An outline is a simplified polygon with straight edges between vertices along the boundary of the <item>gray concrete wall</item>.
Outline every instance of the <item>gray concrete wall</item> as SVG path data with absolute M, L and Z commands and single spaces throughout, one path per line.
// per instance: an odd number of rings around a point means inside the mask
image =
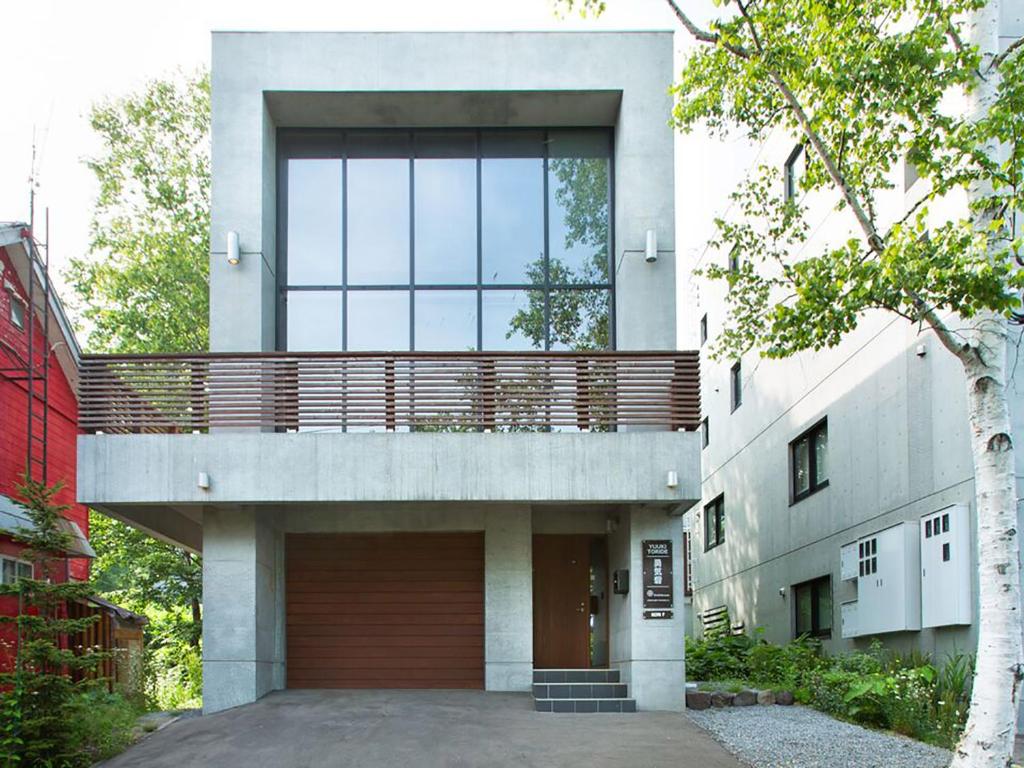
M 250 702 L 270 691 L 287 686 L 284 583 L 284 536 L 288 533 L 388 532 L 393 531 L 484 531 L 485 541 L 485 688 L 494 691 L 530 691 L 533 664 L 532 535 L 537 532 L 603 532 L 610 513 L 607 508 L 546 508 L 521 504 L 390 504 L 270 505 L 259 507 L 207 507 L 204 514 L 206 535 L 204 550 L 204 711 L 213 712 Z M 679 538 L 681 519 L 660 509 L 639 508 L 614 510 L 620 522 L 613 543 L 631 570 L 632 589 L 610 612 L 613 645 L 612 666 L 621 668 L 641 709 L 681 710 L 683 697 L 682 608 L 679 599 L 674 621 L 646 621 L 642 619 L 640 542 L 646 538 Z M 682 594 L 678 545 L 675 550 L 676 595 Z
M 671 32 L 561 33 L 276 33 L 222 32 L 213 35 L 212 74 L 212 186 L 210 345 L 214 351 L 252 351 L 273 349 L 275 320 L 275 128 L 325 124 L 323 114 L 362 125 L 537 126 L 538 114 L 548 117 L 548 125 L 606 125 L 615 127 L 615 197 L 614 216 L 618 347 L 625 349 L 675 349 L 675 265 L 673 132 L 668 123 L 672 103 L 666 87 L 673 77 Z M 424 92 L 463 93 L 463 109 L 442 115 L 415 95 Z M 389 94 L 389 101 L 359 115 L 345 109 L 345 93 L 357 100 L 368 94 Z M 243 258 L 238 266 L 228 266 L 224 254 L 227 231 L 238 231 Z M 642 253 L 648 228 L 657 229 L 661 254 L 656 264 L 646 264 Z M 486 95 L 507 97 L 484 110 L 478 105 Z M 618 112 L 607 108 L 609 93 L 617 96 Z M 563 92 L 567 98 L 551 102 L 552 92 Z M 543 111 L 531 106 L 542 100 Z
M 744 403 L 734 414 L 729 410 L 729 361 L 702 360 L 702 405 L 710 421 L 711 445 L 702 452 L 703 500 L 689 515 L 693 526 L 696 592 L 692 614 L 723 604 L 749 629 L 764 627 L 767 639 L 781 643 L 793 637 L 794 615 L 788 591 L 797 583 L 830 573 L 833 587 L 833 634 L 826 647 L 834 652 L 866 647 L 868 639 L 844 640 L 840 637 L 840 603 L 857 598 L 855 585 L 839 581 L 839 546 L 903 520 L 919 521 L 920 516 L 956 502 L 969 505 L 974 526 L 974 490 L 962 368 L 931 333 L 892 315 L 868 313 L 838 347 L 778 361 L 760 360 L 755 353 L 743 357 Z M 689 270 L 713 261 L 723 265 L 727 256 L 706 246 L 714 217 L 728 210 L 728 194 L 755 163 L 782 165 L 796 138 L 774 135 L 758 147 L 716 142 L 694 134 L 683 141 L 682 159 L 704 183 L 694 186 L 685 196 L 686 237 L 679 247 L 691 255 Z M 790 504 L 788 444 L 824 416 L 829 420 L 829 487 L 796 504 Z M 943 654 L 976 648 L 976 625 L 883 635 L 886 644 Z M 834 211 L 832 199 L 806 199 L 813 232 L 803 254 L 859 234 L 847 214 Z M 725 288 L 692 275 L 687 283 L 700 304 L 688 308 L 689 338 L 695 338 L 699 318 L 706 313 L 712 342 L 726 321 Z M 723 545 L 703 553 L 703 505 L 725 493 L 726 540 Z M 920 192 L 920 186 L 904 189 L 901 168 L 890 191 L 880 196 L 877 207 L 883 221 L 899 218 Z M 1024 428 L 1024 380 L 1015 343 L 1010 349 L 1011 367 L 1015 372 L 1010 395 L 1015 434 Z M 1024 1 L 1002 5 L 1004 46 L 1024 31 Z M 1019 457 L 1018 484 L 1024 472 L 1024 455 Z
M 649 507 L 635 506 L 630 509 L 629 541 L 630 593 L 618 618 L 620 622 L 627 617 L 623 615 L 628 609 L 629 657 L 616 661 L 616 648 L 612 648 L 612 666 L 623 665 L 624 680 L 630 684 L 631 695 L 648 710 L 682 711 L 684 707 L 684 629 L 687 618 L 683 597 L 682 566 L 682 523 L 680 518 L 666 514 L 664 510 Z M 667 539 L 673 542 L 673 585 L 674 603 L 672 620 L 644 619 L 642 541 L 650 539 Z M 620 653 L 624 644 L 619 644 Z
M 284 684 L 284 647 L 283 540 L 273 521 L 264 512 L 248 508 L 208 508 L 204 515 L 203 601 L 204 613 L 203 640 L 204 711 L 213 712 L 253 701 Z
M 146 504 L 211 504 L 232 503 L 385 501 L 648 502 L 685 509 L 701 496 L 698 469 L 699 435 L 680 432 L 624 432 L 620 433 L 465 433 L 461 434 L 229 433 L 182 435 L 83 435 L 78 438 L 78 499 L 117 511 Z M 669 470 L 678 471 L 679 487 L 665 486 Z M 208 472 L 210 489 L 197 487 L 198 472 Z

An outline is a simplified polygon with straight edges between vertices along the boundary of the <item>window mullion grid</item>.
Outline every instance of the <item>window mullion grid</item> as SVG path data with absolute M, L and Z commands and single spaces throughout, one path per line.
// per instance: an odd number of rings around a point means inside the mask
M 545 350 L 551 350 L 550 296 L 550 274 L 549 199 L 549 134 L 545 130 L 543 144 L 543 279 L 544 303 Z
M 348 236 L 349 232 L 348 209 L 348 159 L 347 142 L 345 140 L 342 153 L 342 284 L 342 351 L 348 351 Z
M 808 474 L 807 493 L 809 494 L 817 489 L 816 471 L 816 458 L 817 430 L 808 435 L 807 440 L 808 470 Z
M 415 150 L 413 134 L 409 133 L 409 149 L 408 170 L 409 178 L 408 191 L 409 197 L 408 201 L 409 209 L 409 297 L 409 350 L 415 350 L 415 312 L 416 308 L 415 293 L 416 282 L 415 261 L 415 194 L 414 190 L 415 180 Z
M 474 134 L 475 150 L 476 231 L 476 286 L 477 328 L 477 350 L 483 350 L 482 331 L 482 231 L 482 149 L 481 130 L 476 130 Z

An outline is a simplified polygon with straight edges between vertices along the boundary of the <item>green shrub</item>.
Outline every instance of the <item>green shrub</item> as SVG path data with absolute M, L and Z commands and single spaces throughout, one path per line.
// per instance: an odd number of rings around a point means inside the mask
M 816 670 L 807 676 L 808 704 L 815 708 L 835 716 L 843 717 L 848 715 L 850 705 L 846 697 L 853 686 L 863 681 L 862 676 L 855 672 L 851 672 L 833 668 Z
M 720 635 L 686 642 L 688 677 L 708 682 L 702 687 L 708 690 L 731 690 L 744 685 L 756 687 L 792 690 L 796 700 L 837 717 L 867 725 L 891 730 L 948 748 L 954 747 L 965 725 L 973 673 L 973 659 L 961 654 L 950 656 L 941 667 L 933 666 L 928 655 L 918 652 L 900 653 L 884 649 L 876 639 L 868 651 L 832 657 L 822 655 L 820 641 L 804 637 L 781 646 L 764 642 L 759 632 L 755 638 Z
M 123 751 L 133 742 L 136 722 L 141 711 L 124 697 L 101 690 L 97 690 L 78 696 L 69 707 L 69 719 L 73 752 L 86 757 L 89 763 L 109 758 Z
M 702 640 L 686 639 L 686 653 L 687 675 L 690 679 L 700 680 L 744 679 L 749 677 L 747 655 L 753 644 L 752 640 L 744 635 L 732 635 L 725 634 L 713 636 Z
M 160 710 L 175 710 L 201 707 L 202 698 L 202 665 L 200 649 L 190 646 L 175 645 L 161 648 L 149 654 L 148 663 L 151 673 L 152 688 L 150 698 L 154 706 Z

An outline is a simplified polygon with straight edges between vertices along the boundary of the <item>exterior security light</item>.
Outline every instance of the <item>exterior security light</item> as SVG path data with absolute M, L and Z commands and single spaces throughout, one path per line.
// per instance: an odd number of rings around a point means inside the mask
M 645 262 L 652 263 L 656 262 L 658 258 L 657 243 L 657 235 L 655 229 L 649 229 L 646 233 Z
M 210 480 L 208 472 L 199 472 L 197 482 L 198 487 L 207 491 L 210 487 Z
M 229 231 L 227 234 L 227 260 L 230 265 L 234 266 L 238 264 L 240 259 L 239 237 L 237 231 Z
M 678 472 L 674 470 L 667 471 L 666 486 L 669 488 L 677 488 L 679 484 Z

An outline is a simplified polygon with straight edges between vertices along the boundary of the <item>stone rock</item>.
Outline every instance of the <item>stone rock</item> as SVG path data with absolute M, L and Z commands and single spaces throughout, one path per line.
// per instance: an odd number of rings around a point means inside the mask
M 711 702 L 714 707 L 721 708 L 732 706 L 735 694 L 725 691 L 715 691 L 711 696 Z
M 735 696 L 732 702 L 733 706 L 751 706 L 757 704 L 757 694 L 754 690 L 745 689 L 738 692 Z
M 794 704 L 794 697 L 791 691 L 780 691 L 775 694 L 775 703 L 779 705 L 788 706 Z
M 761 690 L 757 692 L 757 703 L 760 705 L 773 705 L 776 701 L 775 693 L 771 690 Z
M 706 710 L 712 706 L 712 695 L 708 692 L 696 690 L 688 690 L 686 693 L 686 708 L 696 710 Z

